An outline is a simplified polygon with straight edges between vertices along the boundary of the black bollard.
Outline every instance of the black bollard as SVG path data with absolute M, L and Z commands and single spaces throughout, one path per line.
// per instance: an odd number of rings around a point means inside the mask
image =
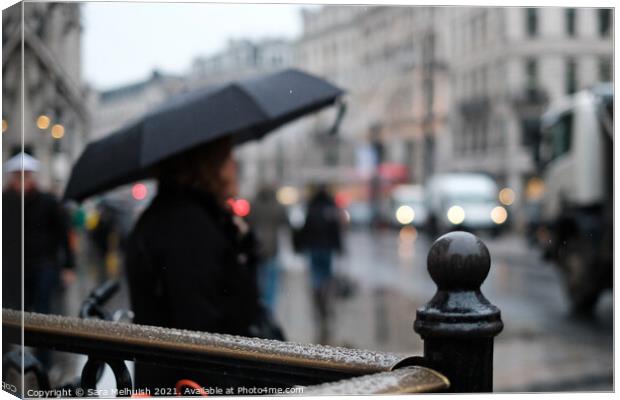
M 482 241 L 474 235 L 464 232 L 451 232 L 437 239 L 431 248 L 427 260 L 428 270 L 438 289 L 433 298 L 423 307 L 417 310 L 414 330 L 424 339 L 424 364 L 444 374 L 450 380 L 450 391 L 456 393 L 479 392 L 491 392 L 493 388 L 493 339 L 503 328 L 499 309 L 490 303 L 480 291 L 480 287 L 486 278 L 490 268 L 490 258 L 488 250 Z

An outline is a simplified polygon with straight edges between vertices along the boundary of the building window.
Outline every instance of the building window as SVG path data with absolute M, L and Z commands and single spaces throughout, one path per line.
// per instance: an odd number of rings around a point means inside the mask
M 527 117 L 520 120 L 521 126 L 521 144 L 527 147 L 534 146 L 540 133 L 540 119 L 532 117 Z
M 533 8 L 527 8 L 526 11 L 526 15 L 527 33 L 529 37 L 535 37 L 538 33 L 538 16 L 537 9 Z
M 609 36 L 610 32 L 611 24 L 611 9 L 598 9 L 599 29 L 599 36 L 604 37 Z
M 473 141 L 474 131 L 473 126 L 471 122 L 467 122 L 465 128 L 465 134 L 463 146 L 462 145 L 463 150 L 463 154 L 469 154 L 472 152 L 473 146 Z
M 566 62 L 566 93 L 571 94 L 575 92 L 577 88 L 577 67 L 575 59 L 568 59 Z
M 613 80 L 612 75 L 612 66 L 611 59 L 606 57 L 599 59 L 599 80 L 603 82 L 610 82 Z
M 573 120 L 572 114 L 568 113 L 561 117 L 557 123 L 551 127 L 552 147 L 552 158 L 555 159 L 569 152 L 571 148 L 571 140 Z
M 565 18 L 566 34 L 570 37 L 574 37 L 576 34 L 576 9 L 572 8 L 569 8 L 565 10 Z
M 495 119 L 494 127 L 495 127 L 493 133 L 495 136 L 495 146 L 498 148 L 503 148 L 506 142 L 506 125 L 503 121 L 501 117 L 499 117 Z
M 526 77 L 526 84 L 528 89 L 536 88 L 538 83 L 538 64 L 536 59 L 526 59 L 525 69 Z
M 480 122 L 479 130 L 480 128 L 479 146 L 482 153 L 486 152 L 488 147 L 488 134 L 487 121 L 484 117 Z

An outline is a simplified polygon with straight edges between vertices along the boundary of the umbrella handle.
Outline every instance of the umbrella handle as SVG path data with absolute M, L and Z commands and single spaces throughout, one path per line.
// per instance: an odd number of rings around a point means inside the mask
M 336 118 L 332 126 L 328 132 L 330 136 L 336 135 L 338 132 L 343 118 L 346 113 L 347 109 L 347 105 L 345 101 L 341 99 L 338 102 L 338 110 Z

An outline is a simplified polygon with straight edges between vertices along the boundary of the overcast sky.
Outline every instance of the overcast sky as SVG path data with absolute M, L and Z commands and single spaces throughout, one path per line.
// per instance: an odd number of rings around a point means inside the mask
M 223 48 L 229 38 L 249 38 L 282 37 L 293 38 L 301 33 L 301 9 L 315 6 L 267 4 L 150 3 L 85 3 L 83 7 L 83 73 L 85 80 L 98 89 L 108 89 L 147 78 L 155 68 L 167 73 L 183 73 L 188 70 L 194 56 L 210 54 Z

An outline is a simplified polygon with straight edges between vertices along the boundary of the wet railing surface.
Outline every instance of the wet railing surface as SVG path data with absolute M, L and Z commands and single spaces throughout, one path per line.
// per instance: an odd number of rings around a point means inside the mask
M 415 366 L 413 367 L 406 367 L 392 371 L 363 376 L 335 382 L 306 387 L 302 394 L 307 395 L 365 395 L 404 394 L 434 392 L 444 391 L 449 388 L 449 382 L 446 377 L 433 370 L 422 367 Z
M 304 344 L 105 321 L 3 310 L 3 333 L 10 342 L 21 343 L 22 328 L 25 345 L 88 355 L 89 360 L 82 373 L 82 387 L 96 387 L 96 370 L 104 363 L 110 365 L 117 379 L 117 387 L 132 388 L 132 381 L 123 361 L 128 360 L 170 367 L 179 367 L 234 379 L 237 384 L 261 384 L 279 388 L 304 387 L 303 394 L 388 394 L 436 391 L 465 392 L 492 392 L 493 339 L 503 328 L 499 310 L 480 293 L 480 286 L 489 272 L 490 258 L 485 245 L 474 235 L 455 231 L 438 239 L 429 252 L 428 261 L 429 273 L 439 288 L 430 302 L 418 310 L 414 328 L 424 340 L 424 356 L 405 356 L 397 354 L 310 344 Z
M 403 359 L 402 355 L 312 344 L 306 344 L 182 330 L 70 317 L 47 315 L 25 312 L 23 316 L 25 346 L 54 348 L 55 350 L 95 355 L 109 359 L 152 361 L 163 358 L 171 366 L 185 366 L 189 362 L 199 362 L 205 370 L 210 364 L 217 368 L 226 364 L 269 367 L 275 376 L 281 366 L 289 378 L 299 379 L 305 383 L 324 382 L 327 375 L 334 380 L 359 375 L 388 371 Z M 3 309 L 4 334 L 17 340 L 21 334 L 22 312 Z

